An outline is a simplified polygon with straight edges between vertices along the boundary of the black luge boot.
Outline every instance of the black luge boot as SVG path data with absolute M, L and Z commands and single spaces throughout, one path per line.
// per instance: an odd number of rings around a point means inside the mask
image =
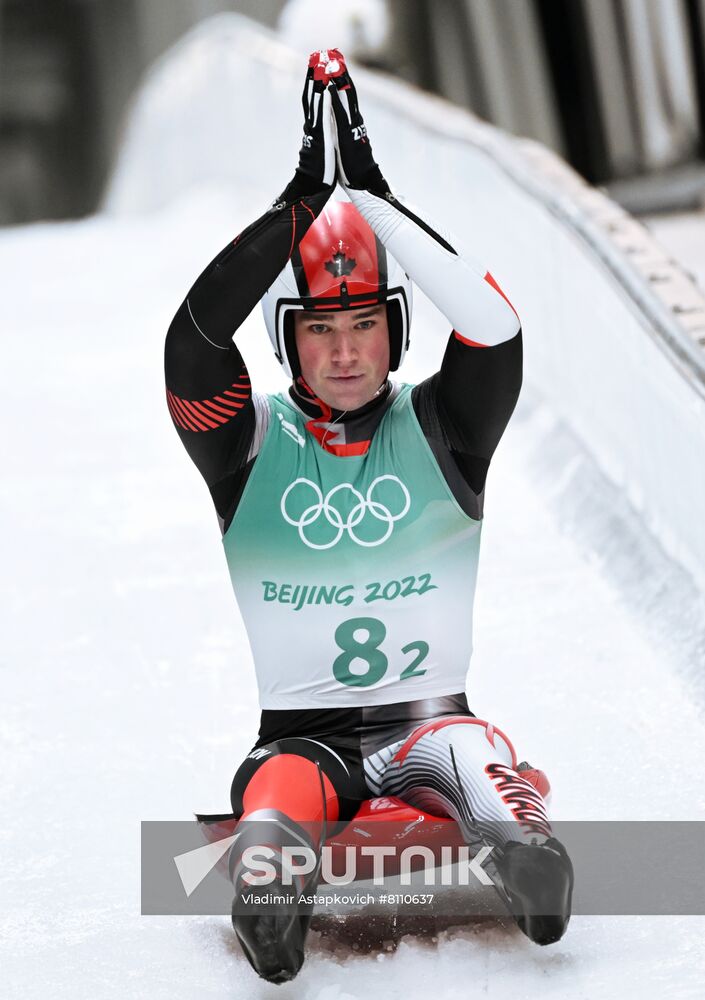
M 313 903 L 305 900 L 312 898 L 318 883 L 320 868 L 320 849 L 316 868 L 304 878 L 296 877 L 293 885 L 283 885 L 278 878 L 266 886 L 250 886 L 244 880 L 239 858 L 246 847 L 262 843 L 283 846 L 297 825 L 287 819 L 284 827 L 277 823 L 257 822 L 236 841 L 237 850 L 230 858 L 230 874 L 235 890 L 232 908 L 232 925 L 247 959 L 260 977 L 274 983 L 287 982 L 295 977 L 303 966 L 305 941 L 313 911 Z M 299 847 L 304 843 L 303 832 L 297 829 L 302 835 L 298 843 L 289 841 Z
M 540 844 L 526 844 L 511 840 L 505 845 L 501 858 L 497 857 L 497 866 L 516 922 L 525 935 L 537 944 L 545 945 L 557 942 L 563 936 L 570 918 L 573 883 L 573 866 L 563 845 L 553 837 Z
M 305 941 L 311 917 L 311 906 L 299 904 L 300 891 L 294 886 L 282 886 L 274 883 L 268 887 L 266 896 L 261 890 L 242 887 L 233 900 L 232 919 L 233 927 L 246 957 L 259 976 L 273 983 L 287 982 L 295 977 L 303 966 Z M 245 902 L 252 895 L 252 903 Z M 259 902 L 264 897 L 268 902 Z

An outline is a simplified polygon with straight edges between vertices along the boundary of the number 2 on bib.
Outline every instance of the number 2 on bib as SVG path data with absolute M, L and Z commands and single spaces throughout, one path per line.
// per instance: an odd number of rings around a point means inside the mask
M 374 618 L 362 617 L 346 620 L 339 625 L 335 633 L 335 642 L 342 651 L 333 664 L 333 673 L 337 681 L 347 686 L 366 687 L 376 683 L 385 675 L 389 662 L 387 657 L 380 647 L 386 637 L 387 631 L 383 622 Z M 429 644 L 422 640 L 407 644 L 402 649 L 403 653 L 413 652 L 417 654 L 400 675 L 400 680 L 423 675 L 426 671 L 417 669 L 429 652 Z M 354 660 L 361 661 L 367 666 L 364 671 L 352 673 L 351 666 Z M 356 633 L 365 631 L 366 635 L 361 641 L 356 638 Z

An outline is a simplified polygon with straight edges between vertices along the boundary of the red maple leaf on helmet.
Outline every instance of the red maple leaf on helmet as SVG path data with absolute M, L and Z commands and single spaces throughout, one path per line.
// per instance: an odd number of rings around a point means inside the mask
M 336 277 L 342 277 L 351 274 L 354 269 L 357 265 L 357 261 L 353 258 L 348 258 L 343 251 L 339 251 L 332 257 L 331 261 L 325 263 L 324 268 Z

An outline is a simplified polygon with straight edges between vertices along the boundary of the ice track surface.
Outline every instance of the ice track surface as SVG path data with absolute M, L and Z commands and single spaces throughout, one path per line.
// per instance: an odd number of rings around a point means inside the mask
M 355 953 L 352 944 L 311 936 L 306 965 L 296 982 L 278 988 L 259 981 L 237 949 L 227 918 L 140 917 L 139 821 L 189 818 L 193 811 L 226 809 L 231 775 L 257 734 L 258 708 L 246 637 L 234 603 L 209 495 L 172 429 L 164 398 L 161 346 L 170 317 L 203 264 L 277 193 L 263 189 L 258 207 L 216 189 L 192 194 L 158 215 L 6 230 L 0 236 L 5 344 L 2 524 L 4 560 L 0 799 L 2 814 L 2 996 L 9 998 L 148 998 L 303 997 L 319 1000 L 427 997 L 580 998 L 701 996 L 705 962 L 705 919 L 689 917 L 576 917 L 559 945 L 539 950 L 510 925 L 492 922 L 445 931 L 436 939 L 405 936 L 395 952 Z M 471 708 L 509 733 L 522 756 L 547 770 L 553 784 L 556 818 L 705 819 L 705 799 L 700 778 L 705 753 L 699 624 L 703 600 L 665 557 L 528 383 L 490 473 L 476 613 L 476 648 L 468 685 Z M 418 300 L 406 380 L 417 381 L 440 360 L 448 329 L 429 304 Z M 282 384 L 257 310 L 239 338 L 257 388 L 274 390 Z

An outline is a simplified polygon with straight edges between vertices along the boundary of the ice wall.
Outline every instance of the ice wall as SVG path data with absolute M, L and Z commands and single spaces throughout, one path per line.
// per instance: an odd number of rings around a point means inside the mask
M 582 441 L 664 547 L 705 588 L 705 320 L 705 301 L 690 280 L 651 239 L 645 229 L 541 146 L 507 136 L 464 111 L 394 80 L 357 70 L 355 79 L 377 158 L 395 190 L 422 206 L 482 260 L 508 291 L 523 320 L 526 346 L 526 376 Z M 131 111 L 121 155 L 105 201 L 108 212 L 119 214 L 154 210 L 200 186 L 237 184 L 239 197 L 252 203 L 253 218 L 267 206 L 261 203 L 262 176 L 272 176 L 272 199 L 283 188 L 292 172 L 300 137 L 300 95 L 305 54 L 289 51 L 271 34 L 238 15 L 224 15 L 201 25 L 153 68 Z

